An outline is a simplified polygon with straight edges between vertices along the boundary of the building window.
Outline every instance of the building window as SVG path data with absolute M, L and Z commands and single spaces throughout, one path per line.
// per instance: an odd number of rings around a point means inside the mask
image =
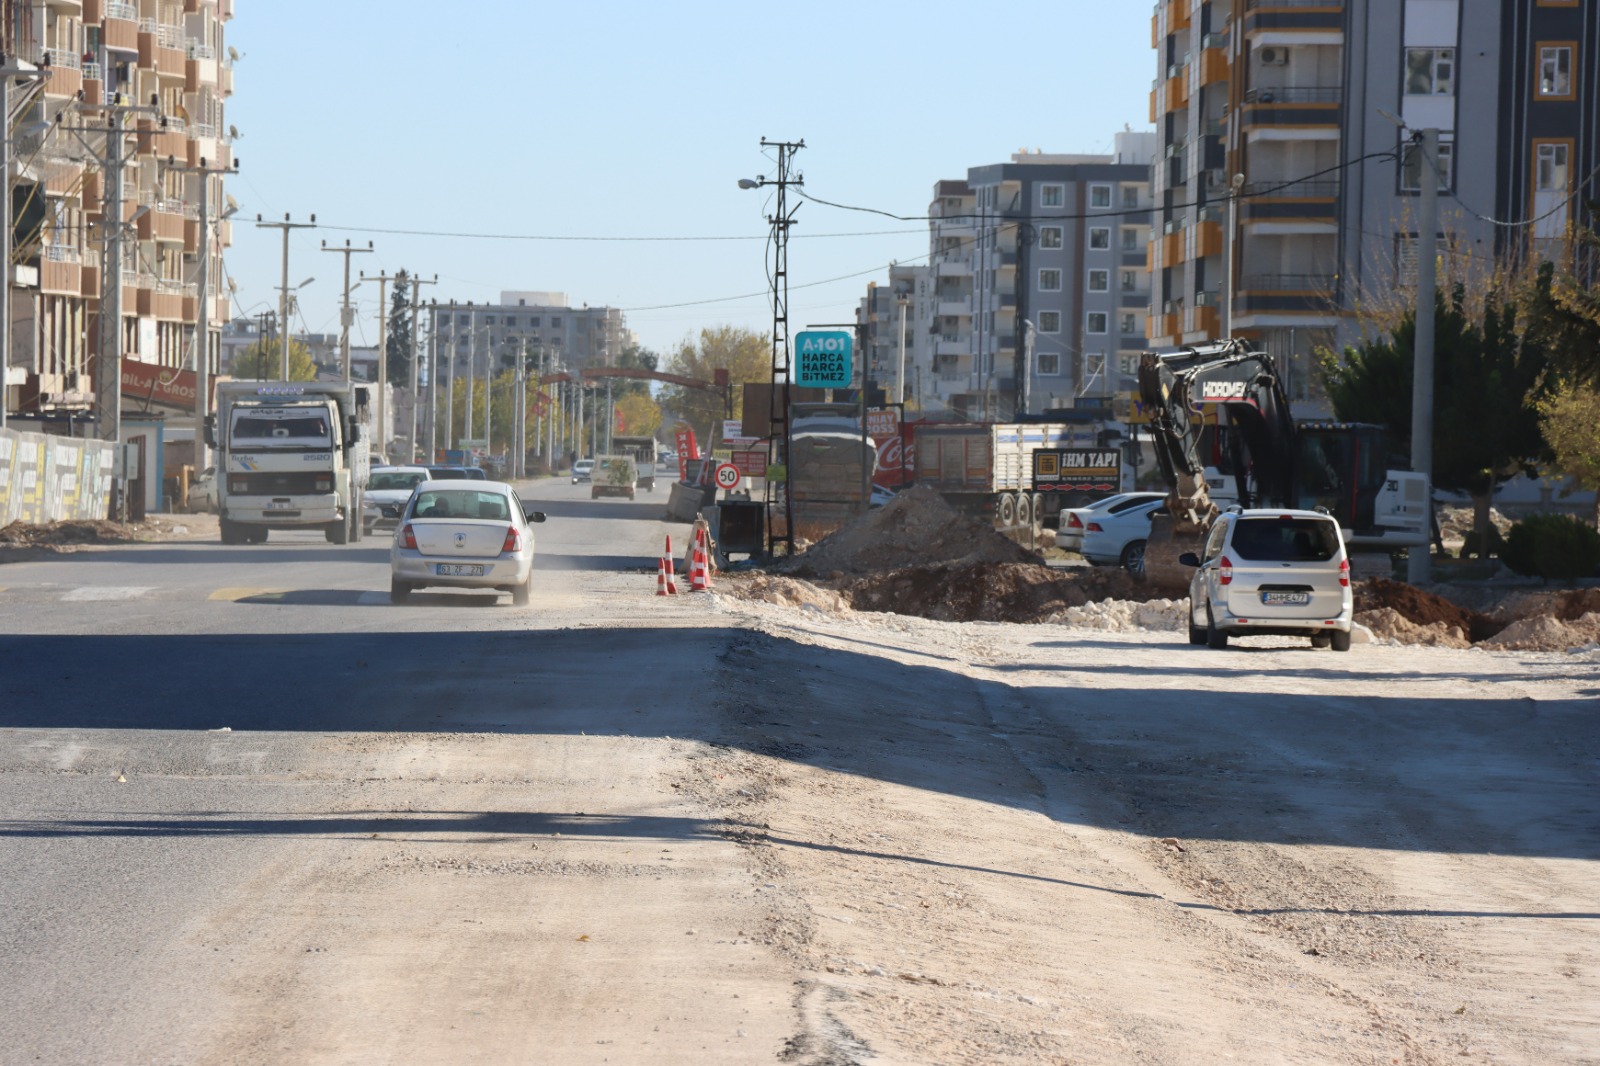
M 1546 100 L 1574 100 L 1573 79 L 1573 59 L 1574 47 L 1570 44 L 1540 44 L 1538 51 L 1539 56 L 1537 97 Z
M 1140 188 L 1135 185 L 1124 185 L 1122 188 L 1122 207 L 1125 209 L 1136 209 L 1139 205 Z
M 1047 208 L 1059 208 L 1064 206 L 1065 187 L 1060 184 L 1045 184 L 1040 186 L 1040 206 Z
M 1122 313 L 1119 317 L 1119 333 L 1123 335 L 1133 335 L 1140 332 L 1137 322 L 1137 315 L 1134 313 Z
M 530 326 L 535 329 L 541 328 L 541 316 L 533 316 L 530 320 Z
M 1051 352 L 1037 354 L 1037 372 L 1039 376 L 1059 376 L 1061 372 L 1061 362 L 1059 353 Z
M 1124 376 L 1132 377 L 1138 373 L 1139 353 L 1131 353 L 1123 352 L 1118 354 L 1117 361 L 1119 372 Z
M 1126 252 L 1138 252 L 1139 238 L 1139 230 L 1135 227 L 1122 227 L 1121 232 L 1121 249 Z
M 1089 312 L 1086 317 L 1086 333 L 1093 335 L 1105 335 L 1108 331 L 1108 321 L 1109 317 L 1106 312 Z
M 1063 228 L 1059 226 L 1045 226 L 1040 229 L 1040 239 L 1039 244 L 1042 249 L 1061 249 L 1063 245 Z
M 1060 269 L 1041 269 L 1038 273 L 1038 286 L 1041 291 L 1061 291 L 1061 275 Z
M 448 328 L 451 323 L 451 317 L 449 313 L 440 313 L 438 317 L 438 322 L 441 328 Z
M 1537 144 L 1535 156 L 1535 189 L 1539 192 L 1558 192 L 1564 195 L 1569 190 L 1569 144 L 1557 142 Z
M 504 323 L 507 328 L 513 328 L 516 326 L 517 320 L 514 316 L 507 316 Z
M 1407 95 L 1453 95 L 1454 88 L 1455 48 L 1411 48 L 1406 50 L 1406 85 L 1405 90 Z
M 560 328 L 562 324 L 562 320 L 560 316 L 552 316 L 550 322 L 551 328 Z
M 1094 208 L 1110 208 L 1112 200 L 1111 185 L 1089 185 L 1089 207 Z
M 1038 324 L 1039 332 L 1047 334 L 1059 334 L 1061 314 L 1057 311 L 1041 311 L 1038 316 Z
M 489 315 L 485 317 L 485 324 L 492 327 L 495 323 L 495 315 Z
M 1089 248 L 1093 250 L 1106 250 L 1110 248 L 1110 227 L 1091 227 L 1089 231 Z
M 1401 147 L 1401 191 L 1413 193 L 1421 191 L 1423 152 L 1420 143 L 1408 141 Z M 1441 138 L 1438 144 L 1438 187 L 1442 190 L 1453 189 L 1453 142 Z
M 1123 270 L 1121 274 L 1120 288 L 1122 292 L 1133 292 L 1137 291 L 1137 272 L 1130 270 Z
M 1087 275 L 1089 292 L 1109 292 L 1109 271 L 1104 269 L 1090 269 Z

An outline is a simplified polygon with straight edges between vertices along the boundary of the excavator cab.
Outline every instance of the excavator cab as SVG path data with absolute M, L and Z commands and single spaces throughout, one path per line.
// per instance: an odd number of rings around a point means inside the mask
M 1371 424 L 1327 422 L 1305 422 L 1298 425 L 1296 468 L 1297 478 L 1295 506 L 1304 509 L 1321 507 L 1337 518 L 1342 528 L 1357 531 L 1372 529 L 1375 525 L 1376 500 L 1387 479 L 1386 433 L 1383 427 Z

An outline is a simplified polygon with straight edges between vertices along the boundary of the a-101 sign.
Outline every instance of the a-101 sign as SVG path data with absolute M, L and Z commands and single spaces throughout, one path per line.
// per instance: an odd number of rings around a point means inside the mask
M 853 380 L 851 333 L 839 331 L 805 331 L 796 334 L 795 357 L 795 384 L 800 387 L 828 388 L 849 387 Z

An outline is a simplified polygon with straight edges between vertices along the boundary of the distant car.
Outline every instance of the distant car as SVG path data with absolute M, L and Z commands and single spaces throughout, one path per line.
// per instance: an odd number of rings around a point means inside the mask
M 404 603 L 417 588 L 436 586 L 473 589 L 489 588 L 510 592 L 515 605 L 525 605 L 530 601 L 534 542 L 531 524 L 545 522 L 544 513 L 527 509 L 509 485 L 499 482 L 459 479 L 421 482 L 412 493 L 391 546 L 391 603 Z
M 1106 497 L 1082 507 L 1065 509 L 1060 512 L 1056 537 L 1056 546 L 1063 550 L 1076 552 L 1080 550 L 1087 522 L 1102 514 L 1118 514 L 1147 500 L 1163 498 L 1163 494 L 1156 492 L 1129 492 Z
M 1151 498 L 1142 500 L 1116 513 L 1107 512 L 1090 518 L 1085 523 L 1079 552 L 1090 564 L 1121 566 L 1137 577 L 1143 575 L 1144 553 L 1150 531 L 1150 515 L 1164 504 L 1164 496 L 1158 494 Z
M 190 513 L 207 513 L 215 511 L 217 507 L 215 467 L 208 467 L 205 471 L 195 476 L 190 483 L 188 497 L 188 509 Z
M 895 491 L 878 484 L 874 483 L 871 489 L 869 507 L 875 508 L 884 506 L 893 501 L 897 495 Z
M 416 484 L 430 479 L 429 469 L 421 466 L 391 466 L 377 469 L 370 472 L 367 486 L 362 495 L 362 520 L 364 533 L 369 533 L 378 528 L 394 528 Z
M 428 466 L 428 471 L 432 479 L 437 480 L 463 479 L 476 480 L 487 480 L 486 472 L 479 467 L 453 466 Z
M 574 462 L 571 473 L 571 483 L 575 484 L 590 481 L 596 463 L 595 459 L 579 459 Z
M 1189 551 L 1179 558 L 1183 564 L 1196 567 L 1190 586 L 1189 642 L 1219 649 L 1227 647 L 1229 637 L 1257 634 L 1307 636 L 1314 647 L 1350 650 L 1353 607 L 1349 562 L 1338 521 L 1320 511 L 1262 509 L 1234 510 L 1219 515 L 1199 556 Z

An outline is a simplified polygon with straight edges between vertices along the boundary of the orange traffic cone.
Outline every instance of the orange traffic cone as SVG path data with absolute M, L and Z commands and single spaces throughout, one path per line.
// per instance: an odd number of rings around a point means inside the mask
M 702 539 L 697 531 L 691 558 L 690 579 L 690 592 L 703 592 L 711 590 L 709 571 L 706 553 L 704 549 Z
M 666 554 L 658 560 L 658 579 L 657 596 L 677 595 L 673 560 L 671 556 L 671 548 L 670 535 L 666 541 Z

